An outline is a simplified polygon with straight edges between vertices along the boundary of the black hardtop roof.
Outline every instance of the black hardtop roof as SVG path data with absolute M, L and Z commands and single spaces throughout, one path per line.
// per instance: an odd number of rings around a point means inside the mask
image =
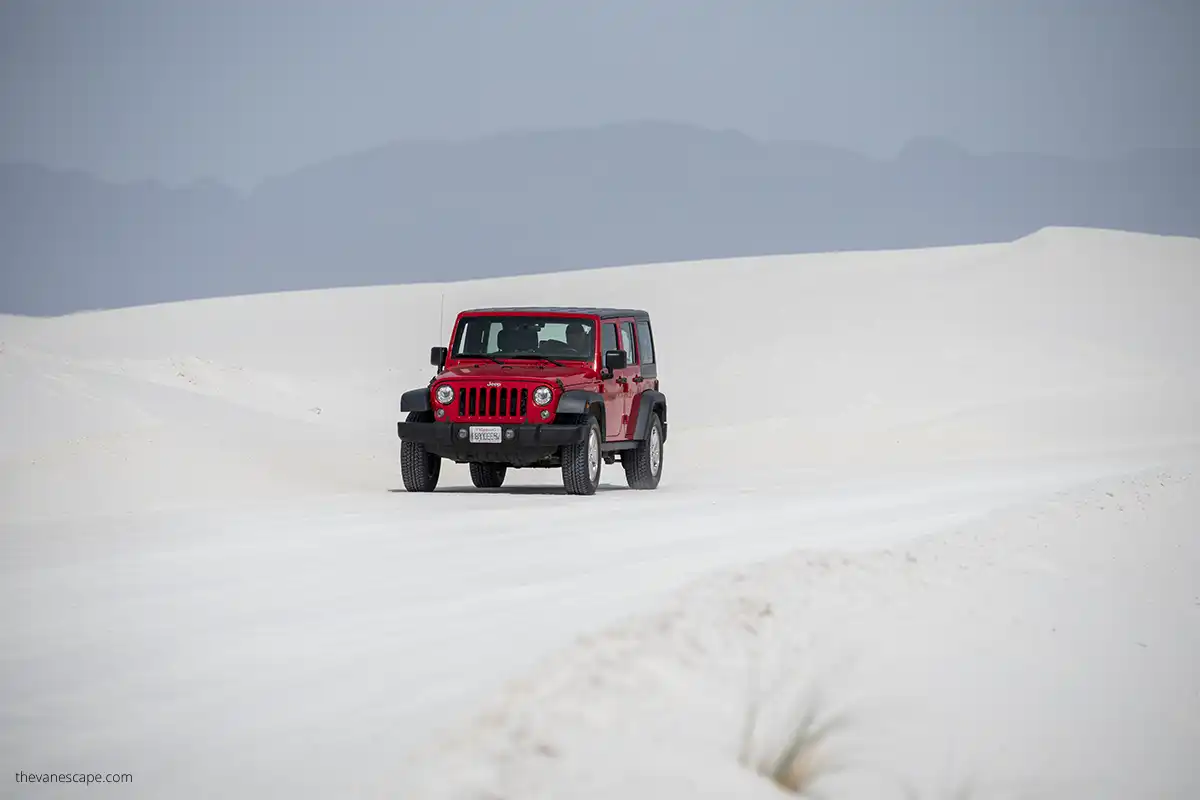
M 564 314 L 572 314 L 592 316 L 603 318 L 630 317 L 645 319 L 650 319 L 647 311 L 640 309 L 632 309 L 597 307 L 534 307 L 497 307 L 464 309 L 461 314 L 494 313 Z

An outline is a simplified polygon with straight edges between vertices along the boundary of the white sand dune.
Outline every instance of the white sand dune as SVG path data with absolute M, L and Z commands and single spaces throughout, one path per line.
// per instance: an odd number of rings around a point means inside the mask
M 1200 240 L 1054 228 L 1009 244 L 886 253 L 851 253 L 657 265 L 462 283 L 260 295 L 40 319 L 0 317 L 0 633 L 0 769 L 29 772 L 132 772 L 132 785 L 89 787 L 101 797 L 661 798 L 786 796 L 738 758 L 755 665 L 835 708 L 852 703 L 851 725 L 828 745 L 851 766 L 819 784 L 828 797 L 888 797 L 906 781 L 932 797 L 961 777 L 978 781 L 978 797 L 1191 797 L 1200 795 L 1200 491 Z M 609 467 L 594 498 L 564 497 L 557 472 L 520 471 L 499 493 L 472 490 L 465 468 L 449 467 L 434 495 L 399 493 L 395 428 L 399 393 L 429 380 L 428 347 L 442 342 L 459 307 L 507 303 L 641 306 L 651 310 L 672 427 L 659 491 L 626 493 L 622 473 Z M 10 785 L 18 796 L 73 797 L 79 787 Z M 770 699 L 762 722 L 786 724 L 797 705 Z M 770 752 L 769 728 L 751 756 Z
M 1193 762 L 1200 737 L 1200 595 L 1197 591 L 1200 549 L 1195 533 L 1200 514 L 1200 473 L 1178 470 L 1112 479 L 1028 506 L 1015 506 L 940 535 L 860 554 L 813 549 L 698 583 L 654 613 L 605 630 L 514 682 L 457 736 L 423 751 L 401 796 L 441 798 L 782 797 L 773 784 L 749 776 L 781 750 L 791 729 L 807 712 L 839 725 L 815 751 L 812 796 L 861 798 L 1196 797 L 1200 779 Z

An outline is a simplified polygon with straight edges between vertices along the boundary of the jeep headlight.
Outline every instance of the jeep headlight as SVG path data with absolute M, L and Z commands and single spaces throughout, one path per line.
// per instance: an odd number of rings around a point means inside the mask
M 437 402 L 442 405 L 446 405 L 452 402 L 454 398 L 454 390 L 450 385 L 443 384 L 436 389 L 435 396 Z
M 551 402 L 552 398 L 552 392 L 550 388 L 545 386 L 538 386 L 533 393 L 533 401 L 536 406 L 545 406 Z

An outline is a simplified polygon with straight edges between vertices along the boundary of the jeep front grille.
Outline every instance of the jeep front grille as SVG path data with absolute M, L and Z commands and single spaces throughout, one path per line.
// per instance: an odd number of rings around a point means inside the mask
M 529 388 L 487 387 L 465 387 L 460 390 L 458 396 L 458 419 L 489 419 L 524 418 L 527 413 L 529 398 Z

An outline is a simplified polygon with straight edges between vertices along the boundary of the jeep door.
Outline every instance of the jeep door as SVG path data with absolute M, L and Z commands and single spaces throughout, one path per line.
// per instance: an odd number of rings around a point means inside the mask
M 625 353 L 627 366 L 622 370 L 617 371 L 614 378 L 621 391 L 622 405 L 619 440 L 627 440 L 633 437 L 633 421 L 631 417 L 635 396 L 642 384 L 640 378 L 640 369 L 637 363 L 637 354 L 633 320 L 628 317 L 617 320 L 620 336 L 619 348 Z
M 604 370 L 603 359 L 608 351 L 621 349 L 618 337 L 618 322 L 611 320 L 605 320 L 601 322 L 600 353 L 602 376 L 602 391 L 604 399 L 606 424 L 605 436 L 607 441 L 617 441 L 623 438 L 624 422 L 628 412 L 628 379 L 626 375 L 628 369 L 615 372 L 611 376 Z
M 633 390 L 630 395 L 629 424 L 628 430 L 630 438 L 635 438 L 638 433 L 637 425 L 642 412 L 645 391 L 657 390 L 658 384 L 655 354 L 649 320 L 639 319 L 622 326 L 622 335 L 628 334 L 636 345 L 636 362 L 637 372 L 631 379 Z M 644 436 L 648 431 L 643 431 Z
M 621 374 L 628 382 L 621 385 L 625 392 L 626 401 L 624 415 L 623 438 L 632 439 L 636 433 L 636 416 L 639 404 L 636 399 L 646 386 L 643 375 L 634 319 L 621 319 L 620 323 L 621 347 L 626 353 L 627 367 Z

